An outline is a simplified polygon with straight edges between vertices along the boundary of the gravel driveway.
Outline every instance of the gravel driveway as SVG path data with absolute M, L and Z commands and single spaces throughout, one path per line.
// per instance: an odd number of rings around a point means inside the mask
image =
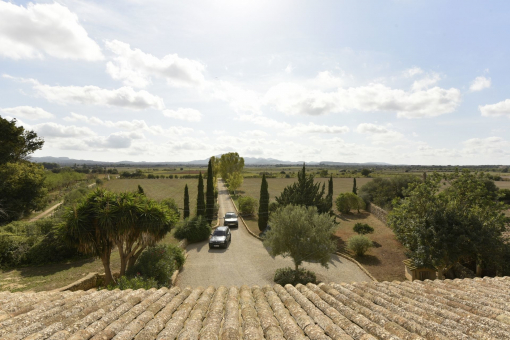
M 275 258 L 271 257 L 261 242 L 249 234 L 239 219 L 239 228 L 232 230 L 232 241 L 228 249 L 209 249 L 208 241 L 187 245 L 188 256 L 183 268 L 177 279 L 177 285 L 181 287 L 191 286 L 192 287 L 213 285 L 217 287 L 221 285 L 230 286 L 234 285 L 239 286 L 245 284 L 249 286 L 257 285 L 261 286 L 274 284 L 272 279 L 276 269 L 289 266 L 294 267 L 292 259 L 279 256 Z M 306 263 L 301 267 L 314 271 L 317 275 L 317 279 L 326 282 L 372 281 L 356 264 L 336 255 L 332 255 L 328 270 L 318 264 Z M 219 214 L 220 218 L 227 212 L 235 210 L 223 182 L 219 180 L 218 185 Z

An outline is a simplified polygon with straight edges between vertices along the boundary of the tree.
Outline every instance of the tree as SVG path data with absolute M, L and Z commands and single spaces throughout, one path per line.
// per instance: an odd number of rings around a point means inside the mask
M 234 172 L 234 173 L 229 174 L 226 181 L 229 189 L 233 191 L 235 196 L 235 191 L 241 186 L 243 182 L 243 178 L 242 174 L 238 172 Z
M 270 200 L 268 189 L 268 184 L 264 173 L 263 175 L 261 185 L 259 202 L 258 221 L 258 226 L 260 231 L 265 230 L 267 226 L 269 218 L 269 198 Z
M 206 202 L 206 218 L 210 225 L 212 223 L 214 214 L 214 207 L 215 201 L 214 186 L 213 163 L 211 158 L 208 163 L 207 181 Z
M 352 191 L 356 196 L 357 194 L 357 190 L 356 179 L 354 176 L 353 181 L 353 187 Z
M 35 132 L 30 130 L 26 130 L 21 126 L 16 126 L 16 119 L 8 120 L 5 119 L 0 116 L 0 145 L 3 145 L 0 149 L 0 165 L 19 162 L 26 159 L 30 154 L 42 148 L 44 141 L 41 137 L 40 139 Z
M 45 205 L 45 198 L 48 190 L 44 187 L 45 179 L 45 172 L 43 166 L 33 163 L 25 161 L 20 161 L 16 163 L 7 163 L 0 166 L 0 203 L 5 213 L 0 216 L 0 221 L 10 221 L 17 220 L 27 215 L 32 211 L 42 209 Z
M 221 177 L 225 180 L 227 179 L 229 174 L 232 174 L 236 172 L 241 174 L 244 167 L 244 159 L 236 152 L 231 152 L 222 155 L 220 159 L 219 166 L 219 170 Z
M 184 191 L 184 204 L 183 215 L 183 219 L 189 218 L 190 214 L 189 198 L 188 187 L 186 183 Z
M 239 211 L 244 215 L 252 215 L 256 212 L 258 202 L 255 198 L 248 196 L 243 196 L 238 199 L 239 206 Z
M 198 184 L 197 205 L 197 210 L 196 215 L 199 216 L 205 216 L 206 208 L 205 210 L 204 190 L 203 178 L 201 172 L 199 173 Z
M 328 210 L 331 210 L 333 206 L 333 179 L 331 174 L 329 181 L 328 182 L 328 193 L 327 197 L 328 205 Z
M 215 180 L 216 179 L 218 178 L 218 174 L 220 170 L 220 158 L 218 158 L 214 156 L 213 155 L 210 159 L 211 164 L 213 172 L 213 176 Z M 215 182 L 214 184 L 216 184 Z
M 498 260 L 502 254 L 503 242 L 501 235 L 506 226 L 504 213 L 505 207 L 503 203 L 498 201 L 488 189 L 486 183 L 487 176 L 482 173 L 460 172 L 456 171 L 453 175 L 442 176 L 436 173 L 428 177 L 426 181 L 411 184 L 408 197 L 400 200 L 388 216 L 388 224 L 394 231 L 398 240 L 410 251 L 411 257 L 418 266 L 434 267 L 440 272 L 440 276 L 455 264 L 462 260 L 475 260 L 480 265 L 484 263 L 491 263 L 498 266 Z M 441 182 L 445 180 L 450 185 L 440 193 Z
M 337 247 L 331 237 L 336 226 L 331 218 L 326 214 L 320 214 L 316 207 L 312 207 L 289 205 L 278 210 L 270 216 L 271 231 L 267 232 L 264 244 L 268 248 L 271 255 L 276 256 L 291 257 L 294 263 L 296 274 L 298 271 L 298 267 L 304 262 L 318 262 L 327 269 L 331 254 Z
M 144 190 L 139 184 L 138 186 L 138 193 L 140 194 L 144 194 Z
M 280 206 L 295 205 L 313 206 L 317 208 L 320 213 L 325 213 L 329 211 L 327 199 L 324 198 L 325 188 L 324 184 L 321 189 L 320 183 L 314 183 L 314 178 L 312 174 L 306 175 L 305 164 L 298 174 L 298 181 L 286 187 L 282 192 L 279 197 L 276 197 L 276 201 Z
M 178 205 L 174 199 L 169 197 L 170 198 L 163 199 L 161 202 L 161 204 L 165 205 L 167 208 L 174 212 L 176 216 L 179 216 L 179 209 Z
M 356 254 L 356 256 L 363 256 L 369 248 L 373 246 L 373 242 L 367 237 L 363 235 L 356 235 L 349 238 L 347 244 L 347 248 Z
M 335 201 L 338 211 L 344 214 L 350 213 L 351 210 L 356 209 L 359 214 L 360 210 L 365 208 L 365 203 L 362 198 L 356 195 L 351 192 L 343 193 L 338 195 L 336 201 Z
M 375 178 L 361 187 L 359 191 L 359 196 L 363 198 L 366 201 L 371 202 L 383 208 L 387 209 L 391 208 L 392 201 L 396 198 L 405 198 L 407 188 L 413 183 L 421 182 L 419 176 L 409 175 L 398 175 L 389 179 L 381 178 Z
M 368 176 L 372 171 L 368 169 L 363 168 L 361 171 L 361 175 L 366 176 Z
M 321 169 L 319 173 L 320 177 L 326 178 L 328 175 L 328 170 L 326 169 Z

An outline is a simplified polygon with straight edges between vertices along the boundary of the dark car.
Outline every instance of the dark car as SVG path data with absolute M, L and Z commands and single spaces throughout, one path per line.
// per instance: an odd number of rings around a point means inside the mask
M 238 228 L 238 219 L 237 215 L 233 212 L 227 212 L 225 215 L 224 220 L 224 224 L 225 226 L 234 227 Z
M 209 249 L 222 247 L 227 248 L 231 241 L 231 233 L 229 227 L 225 226 L 221 226 L 217 228 L 216 228 L 211 235 L 209 242 Z

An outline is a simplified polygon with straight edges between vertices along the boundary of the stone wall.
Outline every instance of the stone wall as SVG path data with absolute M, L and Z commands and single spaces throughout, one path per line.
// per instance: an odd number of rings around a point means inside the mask
M 375 217 L 381 221 L 386 225 L 387 223 L 387 218 L 388 212 L 383 209 L 380 207 L 372 203 L 368 203 L 366 209 L 369 212 Z

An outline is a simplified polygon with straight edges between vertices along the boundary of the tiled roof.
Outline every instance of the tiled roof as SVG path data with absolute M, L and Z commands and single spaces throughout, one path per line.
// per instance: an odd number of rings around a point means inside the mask
M 510 277 L 494 278 L 433 281 L 350 283 L 313 285 L 250 287 L 166 288 L 155 290 L 96 291 L 20 293 L 0 292 L 0 339 L 94 339 L 226 339 L 360 339 L 510 339 Z

